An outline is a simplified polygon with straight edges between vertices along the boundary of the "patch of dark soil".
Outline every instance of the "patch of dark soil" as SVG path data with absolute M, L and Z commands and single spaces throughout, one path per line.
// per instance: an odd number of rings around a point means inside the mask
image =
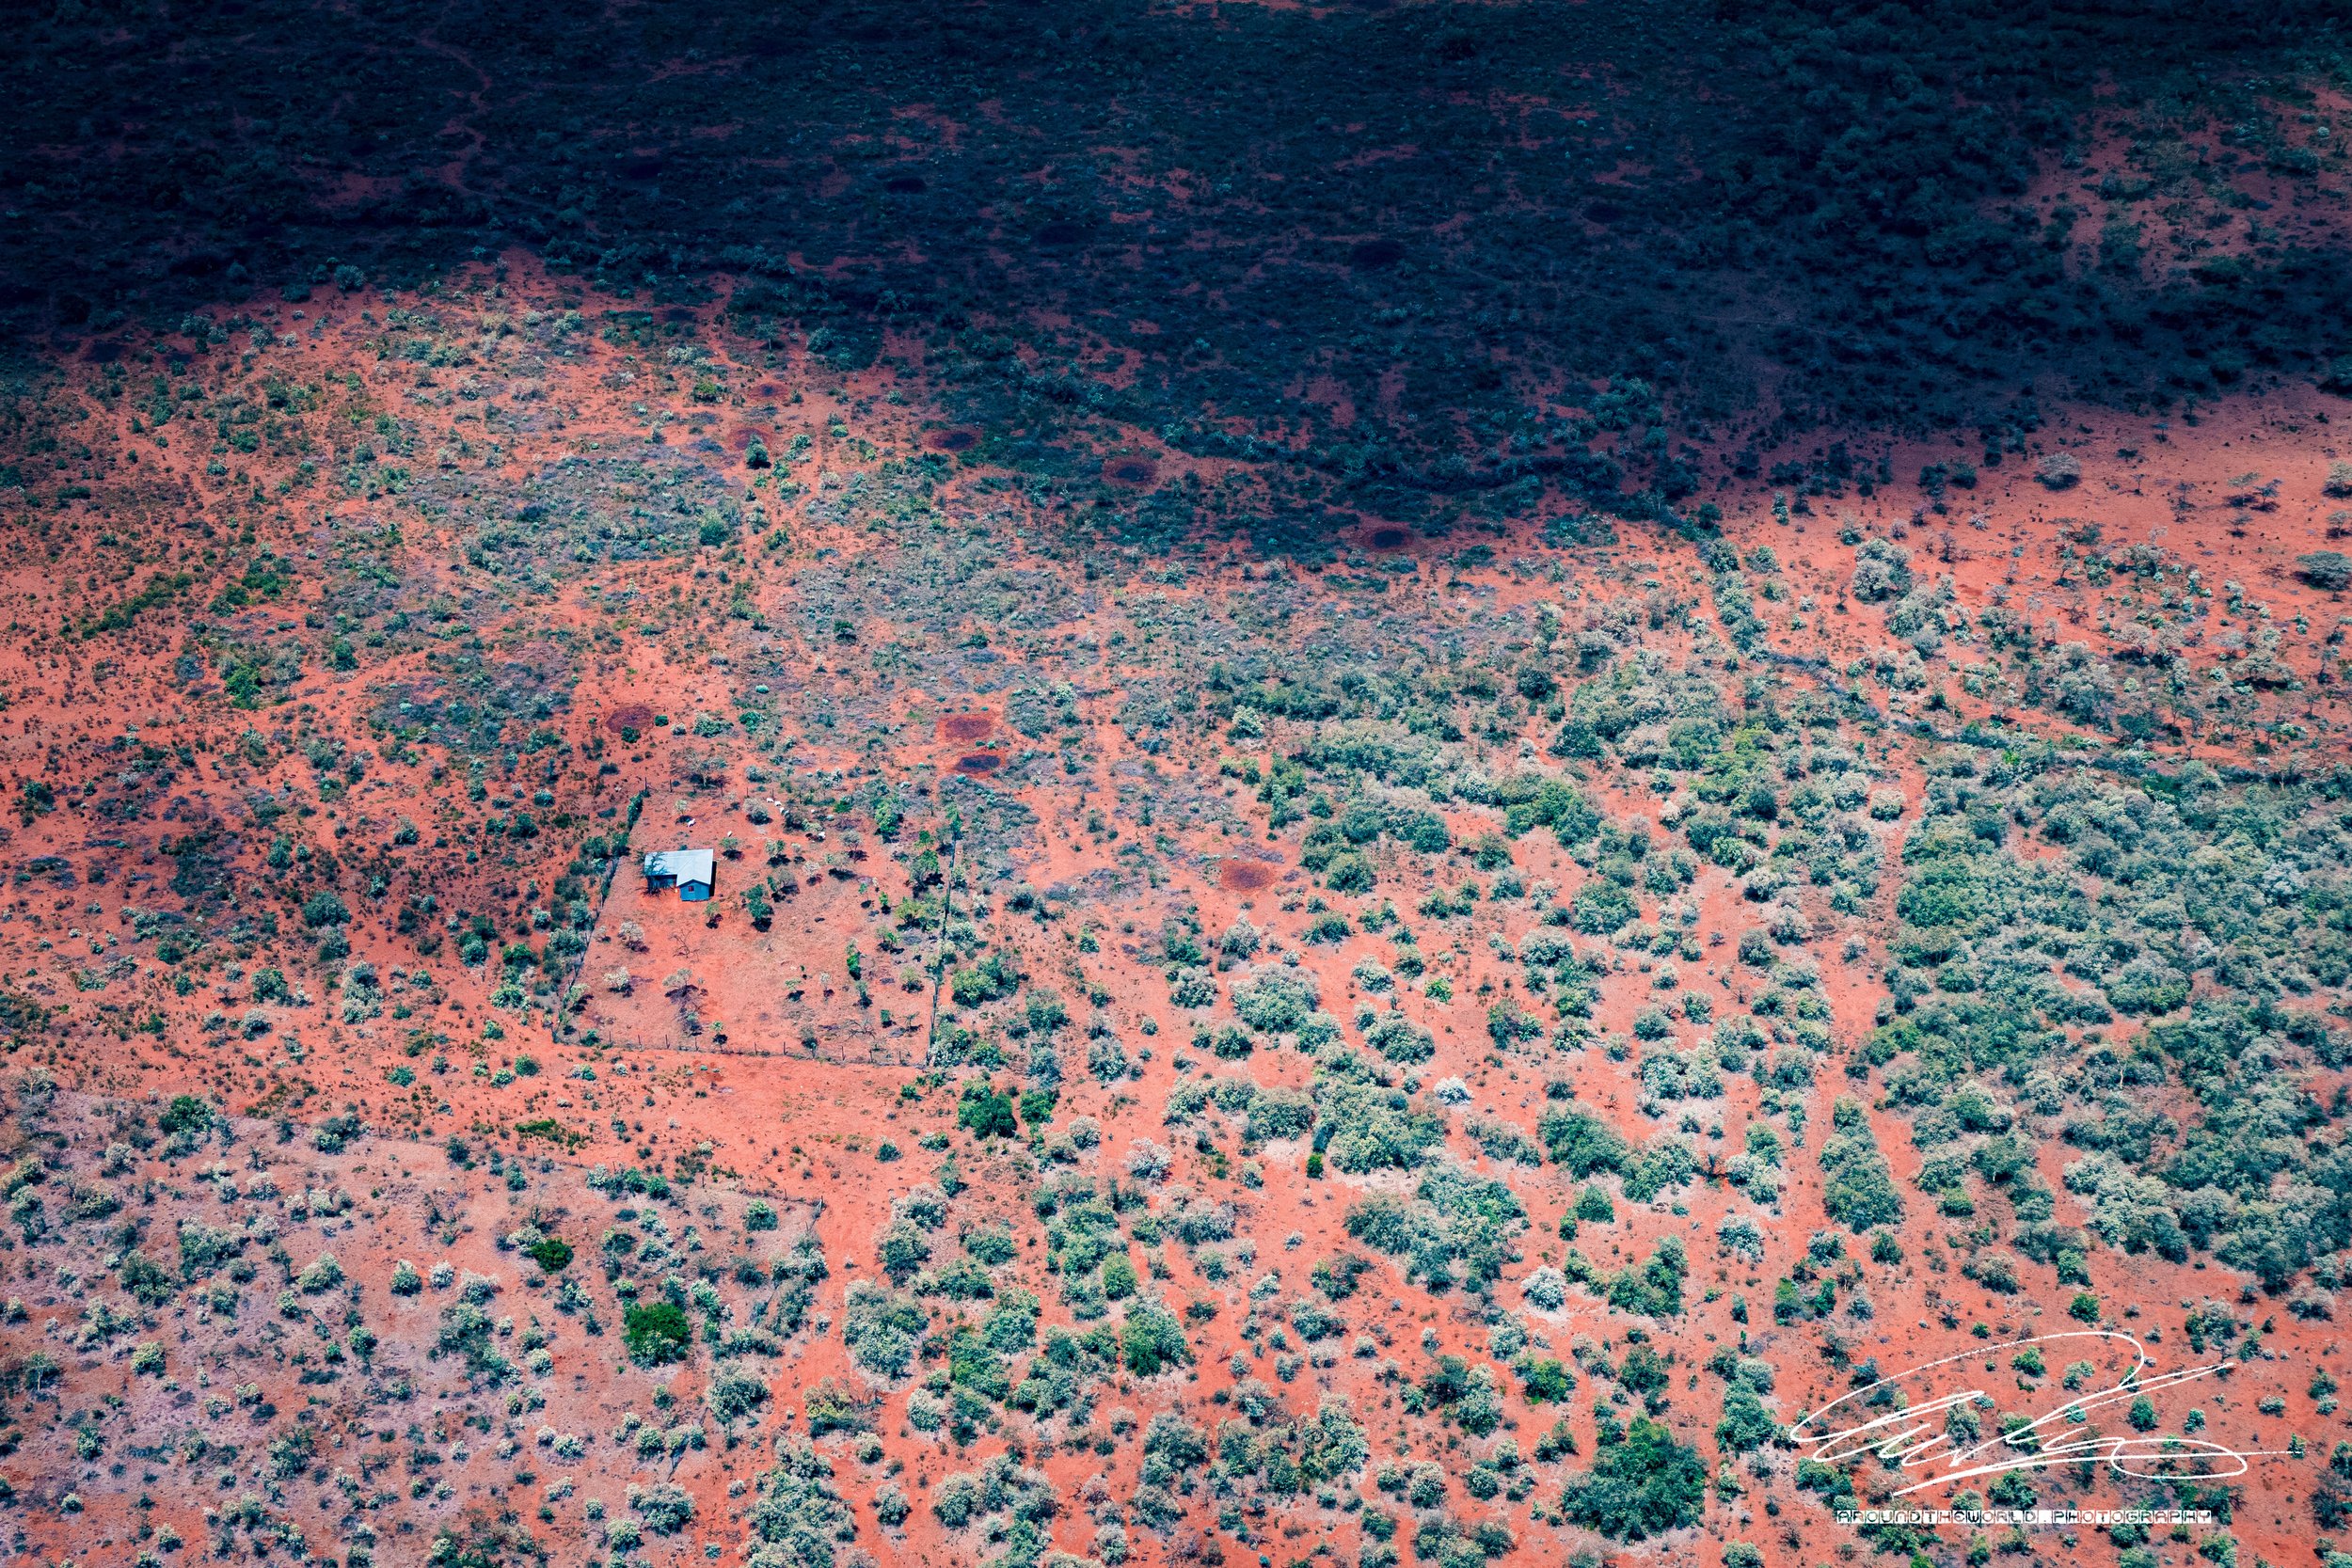
M 1230 859 L 1219 863 L 1218 885 L 1227 891 L 1243 892 L 1258 891 L 1271 886 L 1279 878 L 1281 868 L 1274 863 L 1254 860 Z
M 939 721 L 939 732 L 946 738 L 967 744 L 985 738 L 995 728 L 995 716 L 988 713 L 963 713 L 945 716 Z

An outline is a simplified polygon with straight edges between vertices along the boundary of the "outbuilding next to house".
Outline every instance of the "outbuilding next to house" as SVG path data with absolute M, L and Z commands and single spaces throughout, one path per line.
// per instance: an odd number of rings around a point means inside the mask
M 644 857 L 644 869 L 649 893 L 675 886 L 682 901 L 703 901 L 711 898 L 714 871 L 714 853 L 708 849 L 681 848 L 649 853 Z

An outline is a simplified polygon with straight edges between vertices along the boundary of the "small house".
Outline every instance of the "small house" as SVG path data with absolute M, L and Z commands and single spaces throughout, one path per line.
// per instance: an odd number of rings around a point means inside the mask
M 711 898 L 714 869 L 714 853 L 708 849 L 681 848 L 649 853 L 644 857 L 644 868 L 648 893 L 675 887 L 682 901 L 703 901 Z

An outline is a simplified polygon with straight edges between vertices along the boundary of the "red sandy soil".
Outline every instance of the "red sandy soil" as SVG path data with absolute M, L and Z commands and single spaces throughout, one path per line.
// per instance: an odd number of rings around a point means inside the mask
M 1545 554 L 1531 516 L 1440 543 L 1367 519 L 1337 573 L 1315 576 L 1222 544 L 1188 559 L 1180 581 L 1106 551 L 1080 565 L 999 535 L 1001 559 L 1084 593 L 1051 634 L 989 626 L 989 646 L 1040 661 L 1054 637 L 1109 651 L 1071 679 L 1080 748 L 1057 753 L 995 691 L 884 671 L 880 650 L 933 644 L 914 614 L 823 598 L 810 572 L 860 558 L 866 537 L 808 505 L 828 483 L 981 442 L 892 376 L 811 374 L 701 329 L 728 386 L 722 407 L 696 402 L 692 376 L 584 330 L 564 356 L 501 361 L 501 322 L 611 305 L 516 261 L 406 303 L 464 322 L 480 359 L 430 372 L 373 352 L 392 306 L 333 297 L 265 309 L 218 354 L 265 354 L 276 375 L 323 389 L 283 418 L 324 453 L 382 411 L 414 424 L 411 473 L 522 476 L 566 457 L 643 451 L 648 406 L 669 419 L 664 442 L 738 452 L 800 436 L 802 489 L 748 488 L 739 458 L 723 465 L 748 514 L 789 545 L 586 566 L 537 589 L 467 559 L 464 529 L 399 511 L 401 536 L 373 558 L 413 589 L 458 606 L 433 637 L 370 649 L 356 669 L 312 656 L 279 702 L 230 707 L 217 674 L 176 676 L 184 626 L 247 556 L 237 531 L 294 562 L 283 595 L 214 618 L 254 631 L 337 611 L 323 565 L 312 563 L 395 514 L 389 496 L 323 487 L 284 506 L 254 498 L 293 472 L 275 449 L 223 472 L 185 422 L 147 428 L 130 400 L 97 397 L 104 357 L 87 353 L 64 373 L 103 491 L 9 553 L 0 756 L 58 806 L 0 833 L 15 880 L 0 932 L 0 985 L 52 1010 L 10 1065 L 60 1091 L 45 1119 L 19 1112 L 18 1148 L 49 1191 L 94 1179 L 124 1111 L 204 1096 L 235 1134 L 199 1155 L 138 1151 L 104 1180 L 137 1196 L 138 1244 L 167 1261 L 179 1220 L 213 1210 L 200 1171 L 354 1198 L 315 1243 L 289 1219 L 281 1242 L 297 1273 L 329 1243 L 406 1402 L 301 1381 L 289 1349 L 344 1333 L 332 1291 L 275 1309 L 272 1266 L 230 1323 L 198 1315 L 192 1296 L 106 1339 L 76 1343 L 76 1316 L 121 1304 L 107 1259 L 127 1246 L 91 1225 L 55 1258 L 22 1248 L 8 1265 L 23 1310 L 0 1328 L 19 1377 L 39 1353 L 65 1391 L 22 1409 L 15 1453 L 22 1552 L 40 1560 L 126 1560 L 167 1523 L 190 1544 L 251 1490 L 295 1521 L 315 1551 L 345 1537 L 349 1490 L 336 1477 L 393 1453 L 378 1562 L 421 1560 L 430 1533 L 473 1508 L 512 1512 L 561 1561 L 597 1550 L 625 1486 L 674 1480 L 695 1500 L 657 1560 L 699 1559 L 707 1544 L 732 1560 L 754 1482 L 821 1378 L 873 1400 L 879 1457 L 854 1458 L 856 1439 L 825 1440 L 861 1542 L 882 1561 L 976 1562 L 989 1550 L 925 1505 L 949 1473 L 1018 1443 L 1062 1499 L 1054 1544 L 1089 1555 L 1092 1508 L 1133 1497 L 1141 1459 L 1132 1430 L 1176 1410 L 1212 1429 L 1232 1408 L 1236 1359 L 1296 1416 L 1343 1395 L 1368 1431 L 1374 1465 L 1346 1486 L 1393 1511 L 1370 1480 L 1379 1464 L 1433 1459 L 1457 1480 L 1492 1443 L 1406 1417 L 1399 1378 L 1421 1377 L 1438 1350 L 1490 1360 L 1471 1296 L 1432 1295 L 1380 1260 L 1343 1308 L 1349 1326 L 1282 1385 L 1264 1339 L 1244 1340 L 1252 1280 L 1293 1298 L 1366 1192 L 1411 1190 L 1399 1175 L 1306 1175 L 1309 1148 L 1289 1139 L 1243 1150 L 1163 1121 L 1182 1079 L 1239 1076 L 1303 1089 L 1306 1056 L 1267 1047 L 1238 1063 L 1203 1055 L 1169 998 L 1155 934 L 1172 914 L 1197 918 L 1204 947 L 1244 915 L 1263 934 L 1258 963 L 1295 960 L 1337 1019 L 1394 1006 L 1434 1034 L 1436 1056 L 1401 1075 L 1469 1094 L 1447 1148 L 1471 1170 L 1508 1178 L 1530 1212 L 1500 1305 L 1521 1309 L 1517 1281 L 1566 1245 L 1557 1237 L 1581 1182 L 1496 1162 L 1460 1124 L 1482 1116 L 1531 1129 L 1559 1083 L 1635 1143 L 1652 1132 L 1630 1063 L 1600 1049 L 1500 1048 L 1488 1008 L 1522 993 L 1507 958 L 1535 929 L 1530 904 L 1490 900 L 1421 930 L 1429 974 L 1367 991 L 1356 971 L 1395 945 L 1372 932 L 1309 940 L 1322 898 L 1221 762 L 1268 768 L 1313 726 L 1272 720 L 1267 738 L 1228 738 L 1204 725 L 1161 751 L 1121 726 L 1122 705 L 1169 657 L 1145 643 L 1182 617 L 1250 595 L 1342 625 L 1359 602 L 1337 576 L 1408 559 L 1405 595 L 1434 638 L 1563 614 L 1673 660 L 1721 646 L 1708 573 L 1677 540 Z M 2272 628 L 2284 677 L 2246 692 L 2247 715 L 2187 734 L 2167 754 L 2342 759 L 2340 597 L 2294 575 L 2327 536 L 2336 404 L 2273 394 L 2169 422 L 2067 416 L 2041 444 L 2075 453 L 2081 477 L 2054 492 L 2028 455 L 1933 498 L 1911 481 L 1969 450 L 1899 448 L 1897 481 L 1776 521 L 1768 486 L 1729 509 L 1724 538 L 1780 555 L 1784 598 L 1759 606 L 1786 652 L 1860 681 L 1891 643 L 1879 607 L 1852 603 L 1851 531 L 1903 544 L 1921 582 L 1951 578 L 1957 622 L 2006 605 L 2042 648 L 2077 643 L 2153 680 L 2172 667 L 2224 683 Z M 1237 1213 L 1221 1279 L 1182 1246 L 1136 1246 L 1148 1292 L 1215 1314 L 1191 1323 L 1190 1367 L 1152 1379 L 1118 1372 L 1096 1390 L 1107 1452 L 1009 1416 L 961 1449 L 907 1423 L 912 1385 L 867 1376 L 844 1353 L 847 1290 L 876 1273 L 894 1202 L 932 1179 L 931 1134 L 952 1147 L 967 1190 L 934 1248 L 992 1222 L 1021 1238 L 998 1291 L 1022 1284 L 1067 1323 L 1031 1202 L 1042 1175 L 1124 1180 L 1138 1142 L 1169 1149 L 1167 1172 L 1148 1184 L 1155 1211 L 1203 1196 Z M 755 1426 L 636 1465 L 613 1425 L 703 1401 L 714 1358 L 631 1367 L 619 1348 L 617 1299 L 592 1279 L 602 1335 L 542 1307 L 553 1287 L 500 1242 L 518 1213 L 576 1246 L 577 1278 L 628 1199 L 590 1191 L 594 1165 L 667 1172 L 683 1196 L 660 1212 L 780 1257 L 805 1227 L 828 1259 L 811 1325 L 771 1358 L 748 1359 L 771 1398 Z M 1711 1454 L 1721 1382 L 1698 1371 L 1718 1346 L 1761 1356 L 1785 1420 L 1844 1391 L 1819 1350 L 1830 1325 L 1773 1326 L 1771 1283 L 1827 1227 L 1812 1149 L 1828 1131 L 1834 1061 L 1806 1095 L 1806 1148 L 1791 1148 L 1755 1267 L 1719 1255 L 1718 1223 L 1762 1212 L 1716 1179 L 1586 1228 L 1577 1244 L 1606 1271 L 1647 1258 L 1664 1234 L 1690 1250 L 1686 1311 L 1669 1323 L 1627 1315 L 1579 1291 L 1555 1313 L 1525 1312 L 1556 1357 L 1583 1336 L 1617 1360 L 1643 1329 L 1676 1354 L 1669 1416 L 1682 1437 Z M 1051 1129 L 984 1145 L 958 1130 L 959 1082 L 927 1072 L 935 1022 L 926 928 L 900 929 L 913 852 L 947 840 L 946 788 L 974 833 L 982 804 L 1018 803 L 1036 826 L 999 847 L 1013 880 L 1030 890 L 1077 890 L 1051 921 L 962 880 L 958 913 L 1071 1005 Z M 2093 1251 L 2091 1292 L 2168 1363 L 2184 1305 L 2210 1295 L 2263 1322 L 2266 1354 L 2183 1397 L 2240 1448 L 2281 1448 L 2290 1430 L 2324 1455 L 2335 1434 L 2306 1392 L 2333 1328 L 2290 1317 L 2225 1268 Z M 577 681 L 543 725 L 562 763 L 540 806 L 533 768 L 487 787 L 506 803 L 469 801 L 467 767 L 430 745 L 398 748 L 362 719 L 389 682 L 425 690 L 469 633 L 494 660 L 564 649 Z M 1848 1241 L 1875 1309 L 1839 1320 L 1844 1354 L 1887 1370 L 2062 1326 L 2067 1296 L 2040 1282 L 2015 1296 L 1957 1273 L 1963 1221 L 1908 1229 L 1900 1264 Z M 1509 1516 L 1518 1560 L 1719 1561 L 1745 1539 L 1775 1564 L 1854 1551 L 1851 1535 L 1789 1484 L 1793 1457 L 1718 1503 L 1706 1529 L 1634 1549 L 1557 1523 L 1558 1465 L 1537 1466 L 1541 1514 L 1455 1497 L 1456 1517 Z M 532 1008 L 494 1002 L 500 945 L 546 940 L 527 912 L 554 904 L 576 845 L 641 811 L 628 853 L 737 835 L 708 905 L 647 893 L 624 857 L 585 890 L 588 944 Z M 1900 848 L 1929 741 L 1889 729 L 1872 746 L 1873 782 L 1911 803 L 1867 830 L 1888 869 L 1878 908 L 1838 915 L 1816 888 L 1797 894 L 1839 1048 L 1872 1027 Z M 364 918 L 350 927 L 351 960 L 325 966 L 273 881 L 281 832 L 346 870 L 349 903 L 373 866 L 456 912 L 499 911 L 490 962 Z M 491 1314 L 553 1330 L 552 1370 L 494 1389 L 434 1353 L 451 1290 L 396 1298 L 395 1260 L 500 1276 Z M 1357 1515 L 1307 1500 L 1267 1513 L 1250 1545 L 1200 1496 L 1167 1537 L 1132 1529 L 1135 1560 L 1288 1561 L 1359 1545 Z M 2045 736 L 2081 731 L 2028 705 L 1979 644 L 1951 641 L 1915 689 L 1869 687 L 1872 701 L 1946 733 L 2002 714 Z M 1728 872 L 1708 865 L 1669 901 L 1695 911 L 1679 987 L 1742 1006 L 1762 984 L 1727 944 L 1757 919 Z M 141 911 L 175 911 L 178 858 L 199 839 L 226 866 L 211 943 L 180 973 L 135 944 Z M 2215 594 L 2201 626 L 2148 624 L 2151 589 L 2092 584 L 2081 563 L 2141 544 Z M 2247 1487 L 2233 1527 L 2243 1560 L 2302 1560 L 2302 1477 Z M 1330 901 L 1357 917 L 1385 898 L 1400 911 L 1474 875 L 1463 857 L 1375 849 L 1375 896 Z M 1760 1119 L 1760 1089 L 1727 1073 L 1721 1098 L 1668 1107 L 1695 1118 L 1695 1143 L 1728 1158 Z M 734 716 L 755 680 L 792 735 L 787 760 L 692 733 L 693 715 Z M 100 816 L 132 774 L 101 747 L 135 731 L 175 775 L 151 818 Z M 1656 958 L 1629 952 L 1600 987 L 1595 1039 L 1624 1035 L 1654 994 Z M 1671 844 L 1647 776 L 1576 766 L 1588 796 Z M 151 571 L 197 580 L 125 630 L 62 638 L 55 628 L 135 594 Z M 1100 469 L 1113 487 L 1216 483 L 1235 470 L 1170 455 L 1116 456 Z M 1515 873 L 1566 901 L 1594 873 L 1541 833 L 1518 841 Z M 364 779 L 321 789 L 296 726 L 365 751 Z M 330 977 L 363 960 L 386 978 L 381 1012 L 344 1022 Z M 1922 1208 L 1906 1123 L 1874 1106 L 1870 1121 L 1901 1190 Z M 1136 1067 L 1099 1083 L 1084 1067 L 1085 1020 L 1100 1015 Z M 1560 767 L 1532 716 L 1491 752 L 1498 769 Z M 1527 1450 L 1562 1412 L 1509 1398 L 1499 1436 Z M 1588 1464 L 1605 1384 L 1583 1372 L 1566 1413 Z M 184 1426 L 236 1457 L 124 1460 Z M 453 1135 L 525 1170 L 529 1190 L 452 1164 Z M 2060 1178 L 2072 1153 L 2045 1137 L 2035 1150 L 2059 1219 L 2081 1222 Z M 105 1448 L 77 1457 L 75 1415 L 119 1397 Z M 370 1129 L 339 1155 L 317 1152 L 312 1129 L 347 1110 Z M 887 839 L 869 785 L 921 786 Z M 271 1478 L 272 1434 L 320 1434 L 291 1473 Z M 308 1005 L 252 1000 L 251 975 L 280 967 Z M 536 838 L 483 839 L 478 818 L 533 811 Z M 1444 809 L 1467 846 L 1500 819 L 1457 800 Z M 872 1511 L 894 1476 L 915 1511 L 900 1531 Z M 595 1434 L 579 1463 L 558 1463 L 533 1433 Z M 128 340 L 142 379 L 186 345 Z M 1171 826 L 1164 809 L 1195 793 L 1227 815 Z M 1057 1158 L 1052 1137 L 1086 1117 L 1101 1142 Z M 803 721 L 820 705 L 878 701 L 838 728 Z M 764 876 L 780 891 L 763 929 L 740 896 Z M 956 468 L 942 504 L 962 504 L 994 473 Z M 987 1307 L 934 1300 L 930 1334 Z M 741 1229 L 753 1198 L 784 1214 L 768 1233 Z M 133 1370 L 132 1345 L 164 1348 L 160 1376 Z M 2110 1560 L 2087 1529 L 2065 1560 Z M 264 789 L 302 803 L 256 822 Z M 277 935 L 228 918 L 274 911 Z

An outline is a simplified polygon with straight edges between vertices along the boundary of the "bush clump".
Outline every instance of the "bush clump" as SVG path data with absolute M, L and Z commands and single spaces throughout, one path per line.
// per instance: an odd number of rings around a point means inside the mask
M 1820 1163 L 1824 1173 L 1823 1206 L 1828 1214 L 1858 1235 L 1899 1220 L 1903 1212 L 1902 1200 L 1894 1186 L 1886 1161 L 1872 1136 L 1859 1103 L 1851 1098 L 1840 1098 L 1833 1113 L 1834 1133 L 1822 1146 Z
M 680 1307 L 666 1301 L 631 1303 L 624 1311 L 624 1341 L 630 1358 L 639 1365 L 650 1367 L 683 1361 L 690 1354 L 691 1330 L 688 1318 Z
M 2304 553 L 2297 558 L 2297 575 L 2312 587 L 2328 592 L 2341 591 L 2352 586 L 2352 557 L 2334 549 Z
M 1561 1510 L 1571 1522 L 1620 1541 L 1641 1541 L 1696 1524 L 1703 1513 L 1708 1469 L 1695 1449 L 1677 1440 L 1668 1429 L 1644 1417 L 1635 1417 L 1629 1427 L 1619 1428 L 1613 1418 L 1603 1417 L 1598 1449 L 1592 1470 L 1569 1479 L 1563 1495 Z
M 1149 1377 L 1189 1364 L 1193 1357 L 1179 1317 L 1157 1301 L 1142 1298 L 1130 1307 L 1120 1336 L 1121 1356 L 1128 1370 L 1138 1376 Z

